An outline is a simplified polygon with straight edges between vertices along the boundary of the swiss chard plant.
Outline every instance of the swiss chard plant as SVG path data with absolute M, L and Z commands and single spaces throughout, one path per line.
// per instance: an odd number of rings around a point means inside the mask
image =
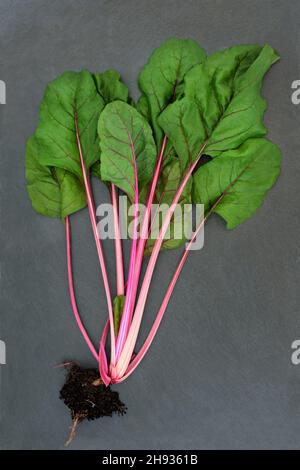
M 34 135 L 27 140 L 26 167 L 27 188 L 34 209 L 42 215 L 61 219 L 65 230 L 69 290 L 73 312 L 82 335 L 98 367 L 86 371 L 73 363 L 60 395 L 71 410 L 73 421 L 72 438 L 77 422 L 126 410 L 117 393 L 110 390 L 110 384 L 116 384 L 128 378 L 140 363 L 151 345 L 165 313 L 176 283 L 195 239 L 212 214 L 217 214 L 225 220 L 228 229 L 233 229 L 251 217 L 262 204 L 266 194 L 279 176 L 281 156 L 278 147 L 267 139 L 263 118 L 267 103 L 260 92 L 266 71 L 280 58 L 270 46 L 248 45 L 235 46 L 208 56 L 194 40 L 169 39 L 152 54 L 139 76 L 140 98 L 136 104 L 130 97 L 128 90 L 117 72 L 111 70 L 96 74 L 85 71 L 64 73 L 48 85 L 40 109 L 40 119 Z M 104 329 L 97 344 L 93 344 L 78 311 L 73 280 L 70 220 L 75 212 L 87 207 L 105 290 L 107 310 Z M 179 247 L 185 243 L 183 252 L 146 340 L 138 350 L 136 345 L 153 274 L 160 251 Z M 110 287 L 100 233 L 98 233 L 96 211 L 91 182 L 92 176 L 104 183 L 109 189 L 113 211 L 116 270 L 116 291 Z M 176 206 L 192 203 L 204 205 L 204 216 L 188 241 L 183 237 L 172 237 L 177 225 L 183 222 L 175 216 Z M 128 272 L 124 270 L 119 201 L 121 193 L 133 206 L 131 217 L 131 245 Z M 163 203 L 168 205 L 154 237 L 150 237 L 154 202 L 159 208 Z M 138 208 L 141 202 L 146 205 L 142 217 Z M 171 226 L 171 238 L 165 236 Z M 143 262 L 146 266 L 142 277 Z

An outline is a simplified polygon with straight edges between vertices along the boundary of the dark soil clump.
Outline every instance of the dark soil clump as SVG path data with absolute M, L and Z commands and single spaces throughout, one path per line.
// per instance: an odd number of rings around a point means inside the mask
M 120 401 L 118 392 L 112 390 L 104 385 L 99 377 L 99 372 L 95 369 L 85 369 L 76 364 L 72 363 L 68 368 L 68 372 L 65 383 L 60 392 L 60 398 L 70 410 L 73 423 L 69 439 L 66 444 L 67 446 L 74 437 L 77 425 L 85 419 L 92 420 L 105 416 L 111 416 L 115 413 L 122 415 L 126 413 L 126 406 Z

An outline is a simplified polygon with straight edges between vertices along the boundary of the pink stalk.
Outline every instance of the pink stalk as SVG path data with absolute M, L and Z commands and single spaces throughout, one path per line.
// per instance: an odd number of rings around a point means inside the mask
M 169 302 L 171 296 L 179 276 L 181 272 L 186 260 L 192 245 L 196 237 L 210 216 L 221 201 L 242 174 L 243 170 L 227 187 L 217 199 L 213 205 L 212 205 L 204 219 L 200 223 L 196 229 L 184 252 L 175 272 L 171 281 L 168 287 L 167 291 L 155 320 L 148 336 L 145 342 L 142 347 L 138 353 L 131 362 L 125 374 L 117 379 L 117 382 L 120 382 L 126 379 L 135 369 L 141 361 L 145 355 L 149 348 L 156 334 Z
M 141 268 L 141 263 L 145 245 L 147 241 L 148 236 L 149 224 L 150 214 L 151 216 L 152 205 L 157 185 L 160 174 L 162 163 L 163 156 L 165 149 L 168 137 L 164 136 L 160 152 L 158 156 L 155 168 L 154 173 L 149 192 L 147 201 L 145 214 L 142 225 L 141 233 L 138 245 L 137 267 Z
M 107 320 L 102 335 L 100 343 L 99 352 L 99 370 L 101 378 L 106 386 L 110 385 L 111 380 L 110 376 L 108 373 L 108 364 L 105 349 L 105 347 L 109 325 L 110 325 L 109 320 Z
M 129 326 L 134 302 L 133 293 L 134 292 L 133 287 L 136 281 L 135 273 L 137 242 L 138 220 L 138 205 L 139 201 L 138 186 L 138 177 L 136 159 L 134 145 L 130 135 L 128 133 L 134 171 L 134 204 L 133 225 L 133 229 L 131 249 L 129 268 L 125 302 L 120 324 L 119 332 L 116 343 L 116 361 L 118 359 L 124 344 Z M 113 360 L 111 365 L 115 366 L 115 362 Z M 112 372 L 114 376 L 113 369 Z
M 102 274 L 105 290 L 108 309 L 110 325 L 111 339 L 111 359 L 114 364 L 115 361 L 115 342 L 114 325 L 114 321 L 112 303 L 109 284 L 102 247 L 101 242 L 98 236 L 97 228 L 97 224 L 94 203 L 90 185 L 84 162 L 78 126 L 76 112 L 75 115 L 75 128 L 77 144 L 80 157 L 81 166 L 83 177 L 88 206 L 89 213 L 98 255 L 101 268 Z
M 98 355 L 89 337 L 85 328 L 84 327 L 79 314 L 75 297 L 73 281 L 72 268 L 71 244 L 71 236 L 70 229 L 69 218 L 68 215 L 65 219 L 66 233 L 67 257 L 67 265 L 70 297 L 73 311 L 76 321 L 81 333 L 89 348 L 98 363 Z
M 166 214 L 162 227 L 156 240 L 149 260 L 139 297 L 136 307 L 135 312 L 127 338 L 119 358 L 116 365 L 116 370 L 117 378 L 121 378 L 125 373 L 130 362 L 137 338 L 142 318 L 147 297 L 155 266 L 165 234 L 168 228 L 171 219 L 181 195 L 192 173 L 203 153 L 206 143 L 205 143 L 200 150 L 198 155 L 194 162 L 189 166 L 181 183 L 175 195 L 172 203 Z
M 102 379 L 106 386 L 110 384 L 110 378 L 108 374 L 108 368 L 106 355 L 105 350 L 105 346 L 109 325 L 109 319 L 106 323 L 102 336 L 100 344 L 99 355 L 97 353 L 90 339 L 86 330 L 83 325 L 78 310 L 75 295 L 73 281 L 72 267 L 71 244 L 71 233 L 70 228 L 69 217 L 67 216 L 65 220 L 66 228 L 67 257 L 68 278 L 70 295 L 73 312 L 78 326 L 91 352 L 96 360 L 99 364 L 99 371 Z
M 114 222 L 115 240 L 116 267 L 117 287 L 117 295 L 124 295 L 124 278 L 123 261 L 122 246 L 120 230 L 119 219 L 119 215 L 117 197 L 117 190 L 114 184 L 111 184 L 111 192 L 113 211 Z
M 208 218 L 211 213 L 216 206 L 215 204 L 204 219 L 201 222 L 196 229 L 184 252 L 182 256 L 175 272 L 168 287 L 167 291 L 157 315 L 157 316 L 145 341 L 143 345 L 140 350 L 131 362 L 128 367 L 125 374 L 117 382 L 121 382 L 128 378 L 136 368 L 142 360 L 150 347 L 159 327 L 166 310 L 176 284 L 185 263 L 190 250 L 193 243 L 200 230 L 201 230 Z M 220 199 L 216 202 L 219 203 Z
M 163 191 L 160 197 L 158 204 L 156 205 L 154 213 L 152 214 L 151 221 L 151 225 L 149 226 L 147 238 L 149 239 L 150 236 L 152 232 L 157 215 L 158 214 L 161 203 L 165 194 L 165 191 Z
M 117 351 L 116 355 L 117 361 L 124 344 L 128 333 L 132 318 L 141 269 L 145 245 L 148 237 L 149 223 L 152 205 L 158 180 L 160 174 L 163 156 L 167 140 L 167 137 L 165 136 L 162 143 L 161 149 L 158 156 L 151 184 L 147 201 L 146 208 L 142 223 L 142 226 L 137 246 L 136 256 L 133 279 L 129 289 L 129 278 L 128 281 L 128 286 L 126 290 L 127 294 L 125 300 L 130 293 L 130 309 L 126 310 L 127 317 L 123 321 L 124 313 L 121 320 L 120 333 L 122 327 L 122 342 L 120 339 L 119 348 L 117 340 Z M 125 305 L 124 307 L 124 311 L 125 313 Z

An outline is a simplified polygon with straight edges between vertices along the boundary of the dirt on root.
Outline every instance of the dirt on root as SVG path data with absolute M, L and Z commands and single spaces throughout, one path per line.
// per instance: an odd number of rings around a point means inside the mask
M 76 429 L 78 424 L 85 419 L 92 420 L 106 416 L 111 416 L 115 413 L 123 416 L 126 412 L 126 406 L 120 401 L 118 392 L 111 390 L 109 386 L 105 386 L 99 377 L 99 372 L 95 369 L 89 369 L 81 368 L 78 364 L 71 363 L 66 370 L 68 370 L 65 383 L 60 392 L 60 398 L 70 410 L 72 419 L 72 424 L 70 436 L 66 444 L 67 445 L 71 442 L 75 435 Z

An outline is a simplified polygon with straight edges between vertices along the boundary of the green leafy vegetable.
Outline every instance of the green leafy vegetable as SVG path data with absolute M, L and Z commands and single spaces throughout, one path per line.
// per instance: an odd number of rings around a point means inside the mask
M 114 70 L 108 70 L 102 73 L 94 74 L 94 78 L 96 85 L 97 90 L 103 100 L 105 104 L 118 100 L 126 102 L 130 101 L 128 88 L 121 80 L 120 74 Z M 92 165 L 91 170 L 92 175 L 95 176 L 101 180 L 101 172 L 100 168 L 101 164 L 101 156 L 100 154 L 98 160 Z
M 38 140 L 40 152 L 39 161 L 44 165 L 65 169 L 82 180 L 82 173 L 78 145 L 76 135 L 76 128 L 77 124 L 85 165 L 87 170 L 99 159 L 99 142 L 97 132 L 97 126 L 99 115 L 105 104 L 103 99 L 98 93 L 92 76 L 88 71 L 77 72 L 66 72 L 48 85 L 40 110 L 40 122 L 35 135 Z
M 94 74 L 94 78 L 96 83 L 96 87 L 98 92 L 103 99 L 106 104 L 116 100 L 127 102 L 129 98 L 129 92 L 127 87 L 121 80 L 120 74 L 114 70 L 108 70 L 102 73 Z
M 183 169 L 198 156 L 201 146 L 205 143 L 205 153 L 213 157 L 228 149 L 236 148 L 248 138 L 264 136 L 266 132 L 262 119 L 266 106 L 265 101 L 260 95 L 261 83 L 266 72 L 272 64 L 278 60 L 278 56 L 270 46 L 261 47 L 257 46 L 236 46 L 208 57 L 202 64 L 196 66 L 186 74 L 184 84 L 184 97 L 167 107 L 158 120 L 165 133 L 172 142 L 179 157 Z
M 157 122 L 157 118 L 167 105 L 176 99 L 178 89 L 187 71 L 191 69 L 194 65 L 201 63 L 205 57 L 205 53 L 194 40 L 187 39 L 185 40 L 173 38 L 168 40 L 153 52 L 148 62 L 142 71 L 139 76 L 139 86 L 143 95 L 147 98 L 151 120 L 158 148 L 160 147 L 163 135 L 162 130 Z M 143 98 L 141 105 L 145 111 L 146 104 Z
M 213 211 L 221 216 L 227 223 L 227 228 L 232 229 L 251 217 L 261 205 L 267 192 L 274 184 L 279 174 L 281 159 L 280 151 L 276 145 L 265 139 L 249 139 L 236 150 L 228 150 L 204 166 L 199 168 L 194 176 L 193 197 L 194 202 L 204 204 L 206 212 L 217 203 Z
M 101 380 L 106 386 L 123 381 L 134 371 L 150 347 L 159 327 L 180 274 L 197 235 L 214 212 L 226 220 L 227 228 L 232 229 L 251 217 L 262 204 L 266 194 L 276 181 L 280 170 L 281 157 L 279 148 L 265 138 L 266 130 L 262 119 L 267 104 L 261 95 L 262 80 L 268 70 L 278 59 L 277 53 L 269 46 L 248 45 L 236 46 L 206 57 L 204 51 L 192 40 L 170 39 L 154 51 L 139 77 L 141 96 L 136 105 L 131 99 L 127 88 L 116 71 L 112 70 L 97 74 L 83 72 L 66 72 L 48 85 L 41 106 L 39 125 L 34 135 L 28 141 L 26 151 L 26 170 L 27 188 L 34 209 L 43 215 L 65 219 L 68 282 L 72 307 L 77 324 L 93 356 L 98 363 Z M 68 216 L 87 205 L 103 279 L 107 304 L 107 322 L 97 346 L 93 344 L 80 318 L 75 297 L 71 250 L 71 225 Z M 150 287 L 160 250 L 178 247 L 186 240 L 183 228 L 190 214 L 185 211 L 176 212 L 192 202 L 204 204 L 206 217 L 201 221 L 188 242 L 169 285 L 151 329 L 141 349 L 136 353 L 136 345 Z M 90 178 L 91 173 L 110 185 L 116 260 L 116 291 L 112 297 L 99 231 Z M 134 202 L 131 249 L 126 280 L 124 270 L 118 188 L 125 192 L 130 202 Z M 150 254 L 142 280 L 143 254 Z M 139 213 L 138 202 L 147 204 L 144 216 Z M 110 361 L 107 356 L 106 339 L 110 331 Z
M 133 202 L 135 192 L 134 183 L 135 181 L 134 168 L 135 161 L 137 166 L 138 178 L 139 186 L 142 188 L 152 177 L 156 156 L 156 149 L 150 126 L 140 113 L 133 107 L 121 101 L 114 101 L 106 106 L 100 116 L 98 130 L 100 138 L 101 160 L 101 177 L 103 181 L 109 181 L 124 191 Z
M 62 169 L 58 168 L 48 167 L 40 164 L 40 151 L 37 139 L 33 136 L 28 141 L 26 149 L 26 169 L 27 189 L 34 209 L 38 212 L 45 216 L 52 217 L 59 217 L 63 219 L 67 216 L 81 209 L 86 206 L 86 198 L 83 186 L 78 179 L 71 174 Z
M 151 117 L 150 110 L 149 106 L 148 101 L 145 95 L 141 95 L 137 103 L 136 104 L 136 108 L 143 117 L 149 122 L 151 122 Z

